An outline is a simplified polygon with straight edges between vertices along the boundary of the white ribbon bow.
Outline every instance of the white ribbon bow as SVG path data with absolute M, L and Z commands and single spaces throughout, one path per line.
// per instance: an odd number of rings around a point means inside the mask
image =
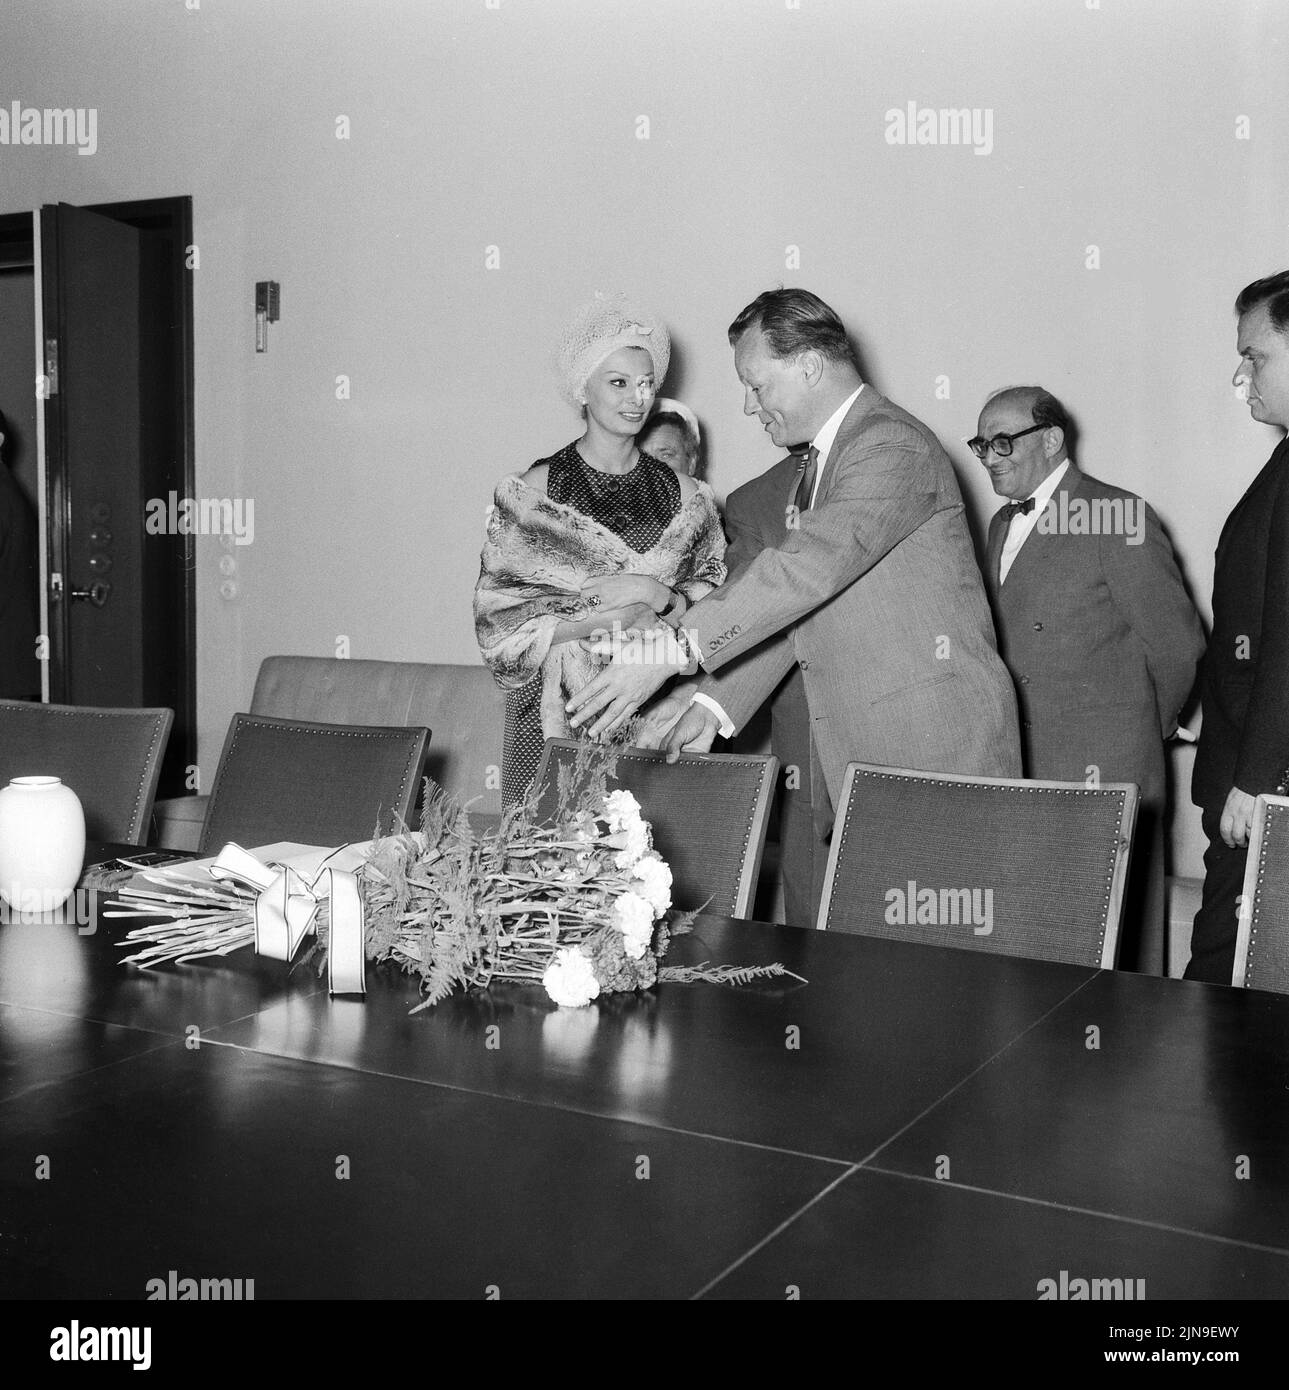
M 227 843 L 208 870 L 214 879 L 241 882 L 257 891 L 253 912 L 256 953 L 290 963 L 306 936 L 315 931 L 316 916 L 323 901 L 329 903 L 328 986 L 330 994 L 365 994 L 364 961 L 364 915 L 356 874 L 324 865 L 309 879 L 292 867 L 277 864 L 265 865 L 236 843 Z

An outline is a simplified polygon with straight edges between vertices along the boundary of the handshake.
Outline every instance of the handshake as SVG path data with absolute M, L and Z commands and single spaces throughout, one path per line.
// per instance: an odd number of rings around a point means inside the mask
M 658 594 L 650 594 L 638 612 L 623 614 L 624 601 L 639 603 L 643 595 L 633 591 L 643 577 L 622 575 L 599 580 L 582 592 L 589 609 L 603 608 L 604 625 L 579 641 L 585 651 L 610 663 L 566 703 L 570 726 L 598 738 L 620 728 L 674 675 L 693 675 L 698 669 L 698 643 L 690 634 L 667 623 L 684 598 L 663 607 Z M 696 683 L 680 686 L 648 710 L 634 736 L 637 747 L 666 747 L 670 761 L 675 761 L 682 750 L 708 751 L 719 724 L 714 713 L 692 699 Z
M 645 749 L 666 749 L 668 763 L 675 763 L 682 752 L 709 752 L 719 727 L 717 716 L 706 706 L 695 702 L 693 697 L 698 688 L 698 681 L 681 681 L 665 695 L 649 704 L 639 718 L 632 736 L 632 746 Z M 590 727 L 590 733 L 611 732 L 630 717 L 629 713 L 606 720 L 604 716 Z M 575 729 L 589 714 L 572 714 L 570 722 Z M 568 704 L 571 711 L 578 698 L 590 690 L 589 686 Z
M 643 631 L 628 630 L 583 640 L 581 645 L 593 655 L 611 658 L 609 665 L 566 704 L 571 728 L 578 729 L 585 725 L 593 738 L 612 733 L 625 723 L 672 674 L 692 674 L 697 668 L 697 659 L 691 654 L 688 642 L 665 625 Z M 671 692 L 649 705 L 634 731 L 632 742 L 640 748 L 666 748 L 669 762 L 676 762 L 682 751 L 709 752 L 719 725 L 712 710 L 692 699 L 698 687 L 697 681 L 679 683 Z
M 676 673 L 691 675 L 697 668 L 697 637 L 682 628 L 674 629 L 657 618 L 651 625 L 625 627 L 615 619 L 610 629 L 603 629 L 580 641 L 580 646 L 590 654 L 609 659 L 619 665 L 661 666 L 663 677 Z

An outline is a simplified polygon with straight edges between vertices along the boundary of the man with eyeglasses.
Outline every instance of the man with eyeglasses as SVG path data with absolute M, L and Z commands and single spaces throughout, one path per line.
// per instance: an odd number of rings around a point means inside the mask
M 1208 842 L 1202 904 L 1195 920 L 1186 979 L 1231 984 L 1238 927 L 1237 904 L 1243 885 L 1250 828 L 1257 794 L 1283 790 L 1289 777 L 1289 440 L 1283 433 L 1289 426 L 1289 269 L 1249 284 L 1236 299 L 1238 368 L 1233 381 L 1254 420 L 1275 427 L 1280 439 L 1270 458 L 1226 520 L 1216 550 L 1213 589 L 1213 629 L 1201 679 L 1202 723 L 1192 783 L 1192 799 L 1201 809 Z
M 986 576 L 1002 654 L 1016 682 L 1026 776 L 1035 779 L 1091 783 L 1134 782 L 1142 791 L 1124 914 L 1119 966 L 1144 973 L 1166 974 L 1166 953 L 1163 830 L 1166 801 L 1164 742 L 1176 730 L 1179 714 L 1192 688 L 1204 641 L 1199 621 L 1158 518 L 1141 497 L 1082 473 L 1072 458 L 1075 427 L 1063 404 L 1039 386 L 998 391 L 985 405 L 969 447 L 987 469 L 995 492 L 1009 500 L 989 524 Z

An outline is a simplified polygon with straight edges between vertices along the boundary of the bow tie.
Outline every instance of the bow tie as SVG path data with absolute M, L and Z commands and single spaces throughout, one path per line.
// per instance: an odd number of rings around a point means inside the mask
M 1033 496 L 1022 502 L 1011 502 L 1005 505 L 1004 510 L 1008 523 L 1016 516 L 1030 514 L 1035 508 L 1036 500 Z

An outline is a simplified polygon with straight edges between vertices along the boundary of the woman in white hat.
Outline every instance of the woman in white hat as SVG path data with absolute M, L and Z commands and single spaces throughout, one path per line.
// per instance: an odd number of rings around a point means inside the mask
M 507 694 L 502 776 L 503 804 L 508 807 L 525 797 L 546 739 L 570 735 L 564 704 L 604 664 L 579 644 L 596 631 L 653 627 L 661 617 L 674 623 L 685 608 L 725 579 L 723 532 L 711 490 L 639 449 L 636 441 L 669 365 L 670 339 L 662 322 L 619 297 L 597 298 L 580 309 L 563 335 L 555 359 L 563 395 L 586 418 L 583 435 L 521 474 L 504 478 L 496 489 L 474 602 L 476 633 L 484 659 Z

